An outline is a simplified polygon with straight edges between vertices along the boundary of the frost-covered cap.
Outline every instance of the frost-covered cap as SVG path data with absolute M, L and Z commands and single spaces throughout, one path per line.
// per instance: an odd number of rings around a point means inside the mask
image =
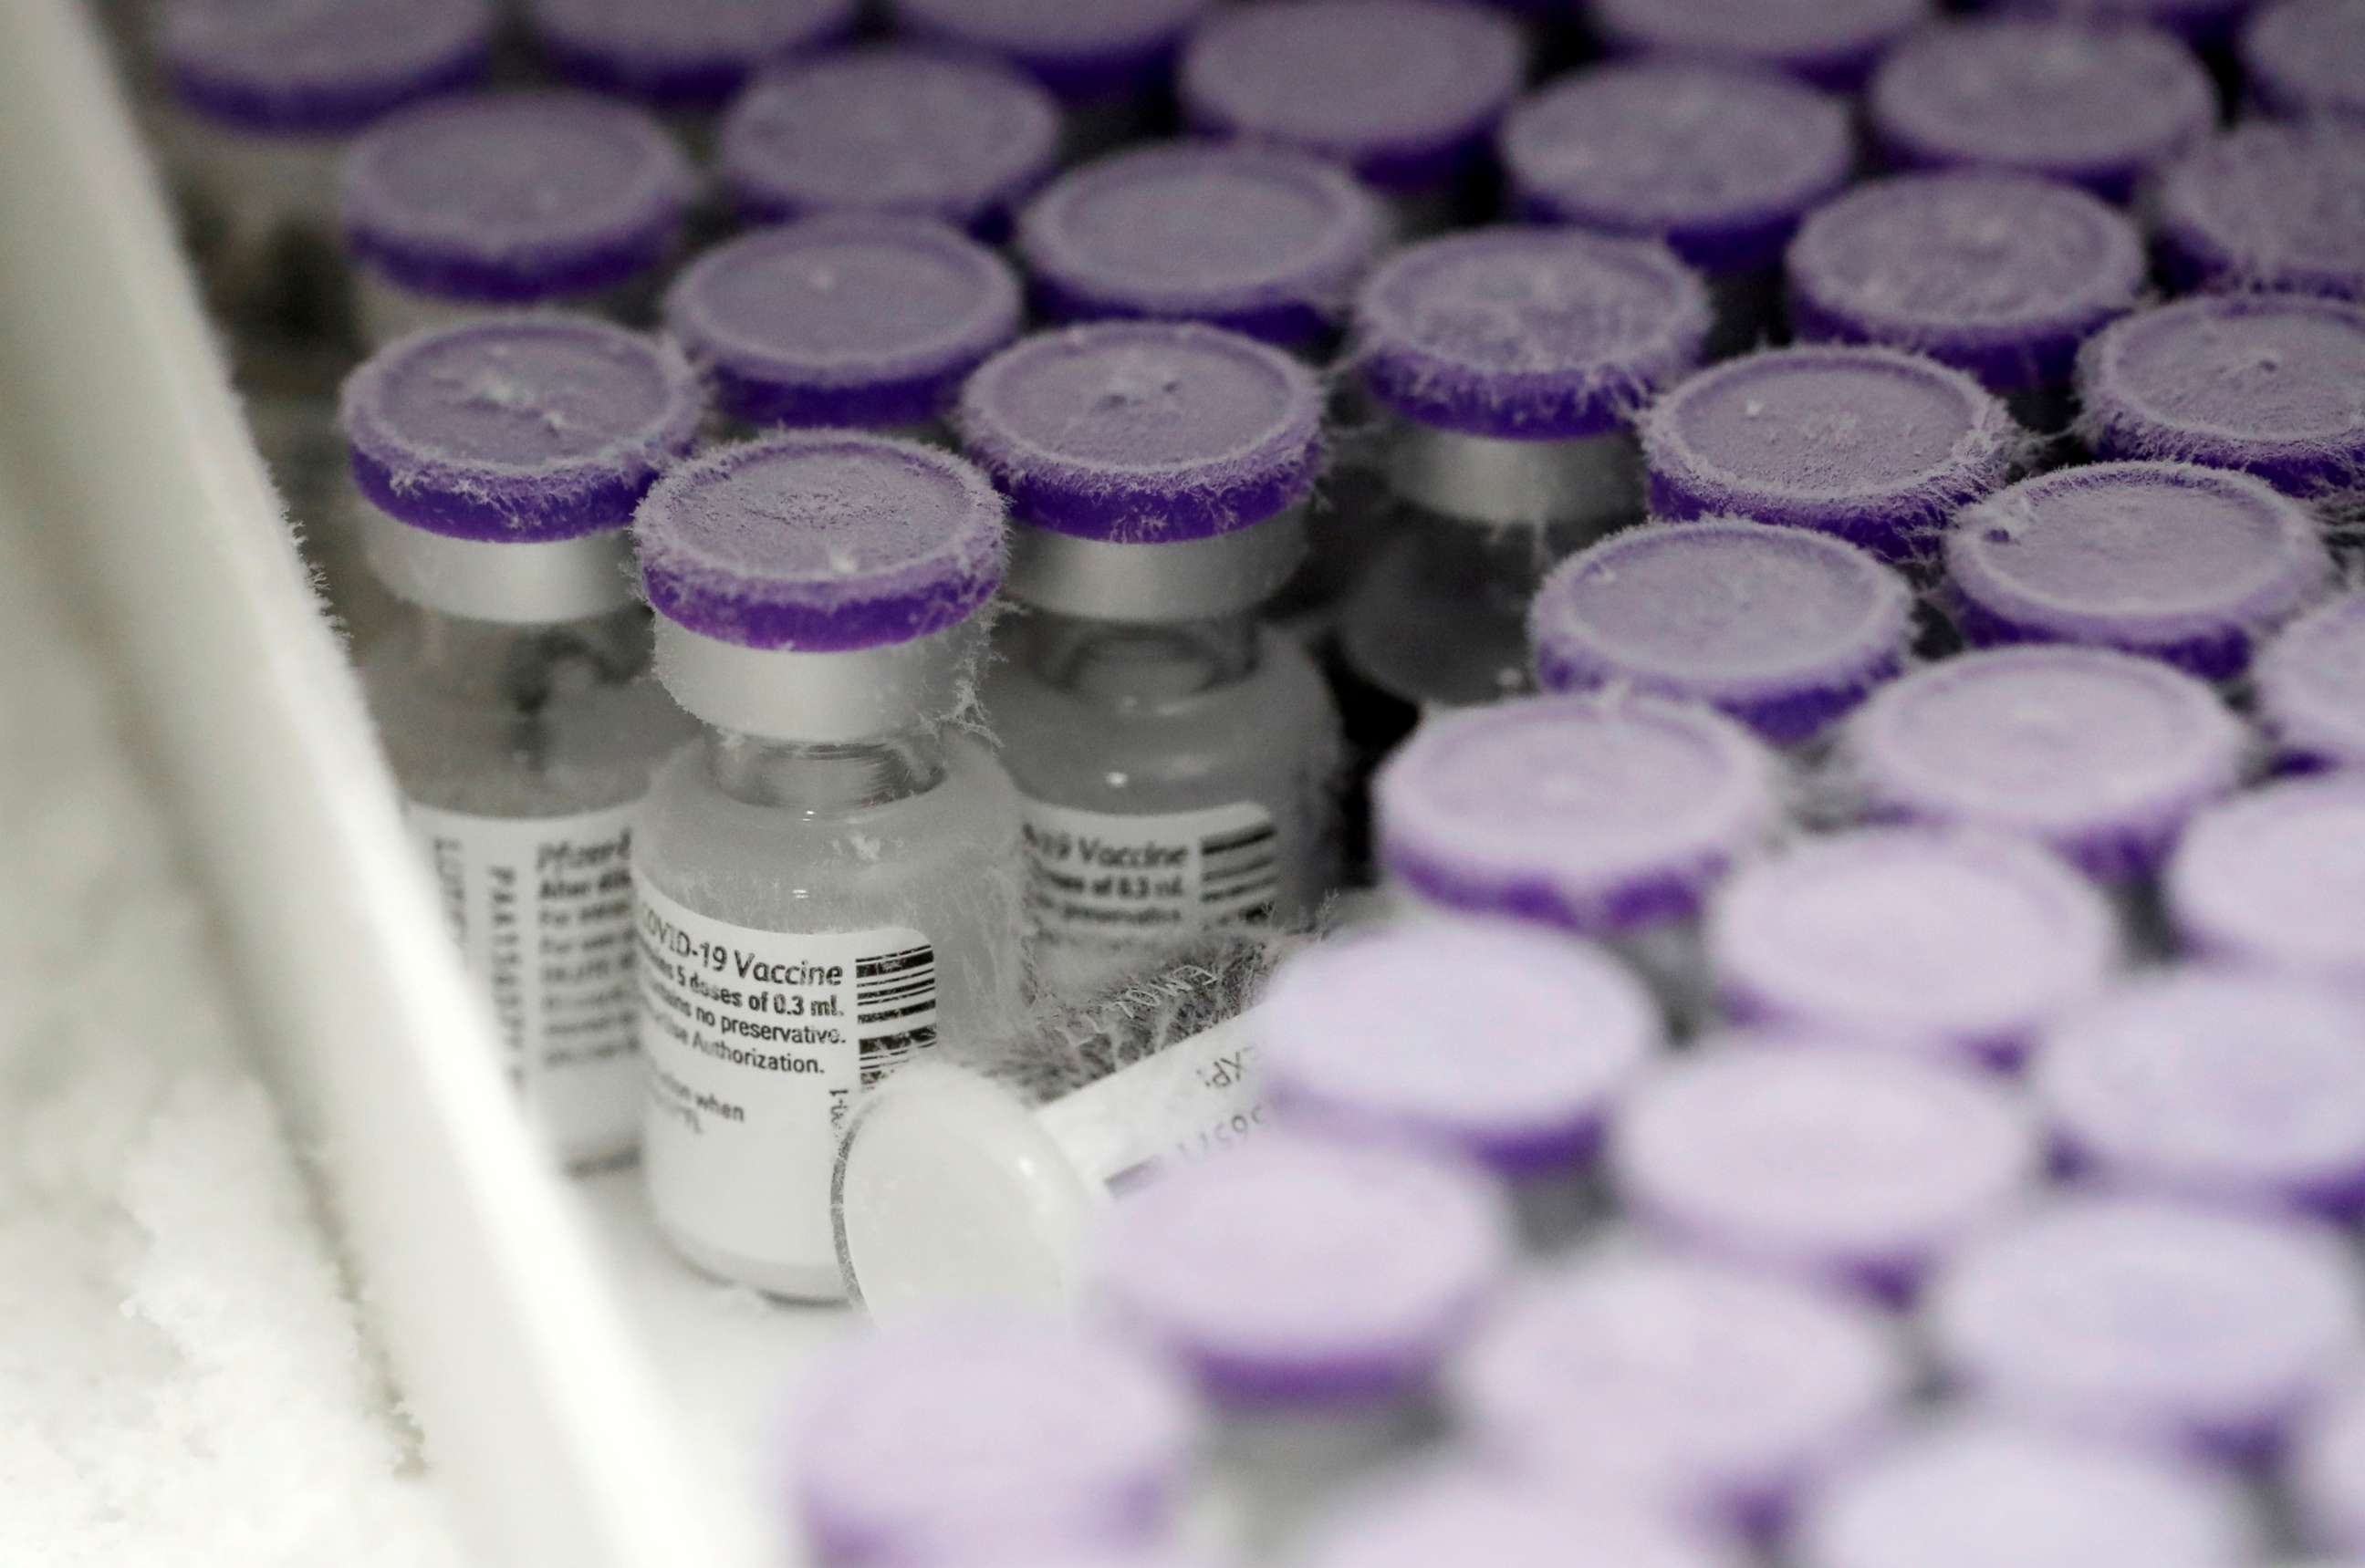
M 646 497 L 634 522 L 644 591 L 660 616 L 701 637 L 749 649 L 844 652 L 905 643 L 959 623 L 985 603 L 1002 580 L 1006 553 L 1003 503 L 981 474 L 956 456 L 912 442 L 836 431 L 788 435 L 723 447 L 676 469 Z
M 1847 762 L 1876 809 L 1916 820 L 2023 834 L 2057 849 L 2094 876 L 2114 880 L 2142 874 L 2157 864 L 2191 813 L 2236 788 L 2242 774 L 2247 739 L 2239 722 L 2207 685 L 2158 661 L 2098 648 L 2054 645 L 2000 649 L 1957 656 L 1913 672 L 1877 692 L 1849 721 L 1844 741 Z
M 1729 0 L 1589 0 L 1588 13 L 1596 32 L 1616 51 L 1685 55 L 1774 67 L 1831 90 L 1851 92 L 1860 87 L 1882 54 L 1895 42 L 1935 13 L 1934 0 L 1755 0 L 1746 5 Z
M 611 288 L 658 266 L 679 242 L 692 174 L 674 140 L 645 112 L 590 95 L 526 91 L 445 100 L 418 106 L 373 129 L 347 154 L 342 175 L 342 219 L 347 245 L 359 262 L 399 285 L 425 295 L 488 302 L 525 303 Z
M 1774 756 L 1747 730 L 1704 707 L 1637 696 L 1555 696 L 1453 712 L 1425 723 L 1384 765 L 1373 785 L 1379 857 L 1390 874 L 1427 901 L 1469 912 L 1504 914 L 1587 934 L 1608 935 L 1691 914 L 1712 885 L 1770 834 L 1779 817 Z
M 1683 261 L 1710 274 L 1773 268 L 1804 213 L 1846 184 L 1855 162 L 1854 138 L 1845 104 L 1776 75 L 1707 62 L 1650 60 L 1585 70 L 1521 102 L 1506 119 L 1496 140 L 1517 201 L 1534 218 L 1608 232 L 1664 239 Z
M 1201 1431 L 1187 1389 L 1154 1360 L 1100 1330 L 1057 1316 L 983 1310 L 912 1319 L 868 1333 L 834 1351 L 800 1393 L 787 1454 L 791 1510 L 822 1560 L 841 1565 L 938 1560 L 956 1550 L 969 1562 L 1036 1548 L 1035 1562 L 1072 1542 L 1147 1547 L 1170 1522 L 1197 1456 Z
M 1960 171 L 1881 179 L 1841 196 L 1809 217 L 1786 255 L 1792 326 L 1802 340 L 1881 342 L 1921 352 L 1968 372 L 1999 394 L 2068 384 L 2082 341 L 2135 306 L 2148 278 L 2143 239 L 2125 215 L 2079 189 L 2027 176 Z
M 1962 512 L 1946 540 L 1945 561 L 1956 622 L 1973 643 L 2060 642 L 2114 647 L 2158 657 L 2210 679 L 2230 679 L 2247 667 L 2254 644 L 2322 595 L 2333 571 L 2318 520 L 2300 503 L 2246 476 L 2186 464 L 2115 463 L 2083 465 L 2027 479 Z
M 702 411 L 696 376 L 681 354 L 662 342 L 588 319 L 540 314 L 498 318 L 408 337 L 376 353 L 345 381 L 340 415 L 357 487 L 376 509 L 399 521 L 447 537 L 490 543 L 548 543 L 624 527 L 660 473 L 689 453 Z
M 2081 433 L 2096 454 L 2107 459 L 2180 460 L 2248 472 L 2288 493 L 2306 497 L 2365 492 L 2365 305 L 2292 295 L 2219 295 L 2191 298 L 2125 318 L 2095 335 L 2079 357 L 2078 385 L 2083 409 Z
M 1927 553 L 1957 509 L 1999 488 L 2012 470 L 2021 434 L 2000 401 L 1968 375 L 1919 355 L 1877 347 L 1818 346 L 1765 351 L 1712 367 L 1679 384 L 1650 409 L 1640 425 L 1652 510 L 1665 518 L 1692 519 L 1728 513 L 1833 534 L 1892 560 Z
M 857 0 L 525 0 L 528 20 L 538 45 L 560 73 L 582 86 L 629 96 L 667 110 L 710 110 L 721 107 L 763 67 L 850 32 L 859 10 Z
M 1468 1329 L 1512 1260 L 1509 1218 L 1504 1198 L 1475 1168 L 1399 1146 L 1358 1144 L 1271 1132 L 1205 1161 L 1179 1168 L 1113 1208 L 1099 1239 L 1088 1289 L 1104 1311 L 1190 1370 L 1209 1397 L 1230 1406 L 1355 1403 L 1419 1393 Z
M 1777 1520 L 1814 1475 L 1885 1428 L 1909 1388 L 1902 1347 L 1883 1316 L 1867 1304 L 1703 1260 L 1637 1251 L 1600 1256 L 1530 1276 L 1495 1313 L 1450 1374 L 1453 1413 L 1480 1445 L 1516 1472 L 1579 1495 L 1603 1492 L 1757 1529 Z
M 1056 319 L 1138 318 L 1202 320 L 1295 350 L 1327 344 L 1344 322 L 1355 286 L 1375 258 L 1387 230 L 1380 204 L 1353 176 L 1326 160 L 1278 147 L 1193 142 L 1145 147 L 1096 160 L 1056 181 L 1026 207 L 1016 237 L 1043 309 Z
M 2261 288 L 2365 301 L 2365 126 L 2252 124 L 2237 127 L 2177 162 L 2161 178 L 2157 199 L 2157 219 L 2163 269 L 2179 288 Z
M 1743 722 L 1777 745 L 1809 740 L 1900 668 L 1911 629 L 1913 595 L 1900 574 L 1835 537 L 1736 518 L 1686 523 L 1660 523 L 1613 534 L 1559 566 L 1544 581 L 1531 603 L 1528 626 L 1539 685 L 1549 692 L 1618 687 L 1705 702 Z
M 2312 975 L 2347 985 L 2365 997 L 2365 776 L 2287 780 L 2224 802 L 2195 818 L 2166 868 L 2165 890 L 2170 916 L 2183 943 L 2199 953 L 2271 971 Z
M 254 132 L 329 137 L 349 133 L 396 109 L 437 94 L 473 86 L 488 70 L 496 18 L 489 0 L 177 0 L 157 8 L 157 48 L 180 102 L 209 118 Z
M 1035 77 L 1064 99 L 1078 100 L 1157 86 L 1166 74 L 1186 32 L 1214 0 L 1095 0 L 1085 6 L 1071 0 L 891 0 L 890 9 L 902 32 L 990 54 Z
M 1275 4 L 1218 10 L 1196 30 L 1183 55 L 1179 85 L 1186 113 L 1202 129 L 1293 146 L 1340 160 L 1383 190 L 1412 190 L 1454 179 L 1485 161 L 1487 138 L 1522 84 L 1528 62 L 1524 39 L 1509 17 L 1451 0 L 1282 0 Z
M 2289 760 L 2308 767 L 2365 767 L 2365 593 L 2344 593 L 2290 625 L 2262 653 L 2252 670 L 2259 709 L 2267 729 Z
M 730 416 L 757 425 L 883 427 L 923 425 L 945 413 L 969 373 L 1017 334 L 1022 316 L 1020 286 L 1009 266 L 992 252 L 933 219 L 886 215 L 841 214 L 750 233 L 706 252 L 674 283 L 665 299 L 666 324 L 711 381 L 717 408 Z
M 745 214 L 762 222 L 841 210 L 903 212 L 936 217 L 992 238 L 1007 226 L 1012 207 L 1048 174 L 1059 152 L 1061 117 L 1044 89 L 992 62 L 955 57 L 929 49 L 887 45 L 832 52 L 769 73 L 735 103 L 719 128 L 718 174 Z
M 2352 1380 L 2337 1399 L 2321 1407 L 2303 1428 L 2287 1472 L 2305 1538 L 2326 1550 L 2365 1553 L 2365 1384 Z
M 1315 946 L 1283 966 L 1259 1003 L 1257 1037 L 1269 1104 L 1285 1119 L 1355 1136 L 1404 1137 L 1465 1153 L 1509 1178 L 1557 1175 L 1577 1169 L 1591 1158 L 1611 1097 L 1662 1043 L 1664 1031 L 1651 995 L 1631 971 L 1603 952 L 1564 937 L 1499 924 L 1399 929 Z
M 1653 395 L 1698 365 L 1709 316 L 1704 287 L 1664 244 L 1546 228 L 1497 228 L 1434 239 L 1399 252 L 1371 276 L 1358 295 L 1354 357 L 1372 393 L 1395 411 L 1418 423 L 1484 437 L 1535 441 L 1586 438 L 1620 429 Z
M 2210 48 L 2229 41 L 2242 16 L 2251 7 L 2255 0 L 2001 0 L 2001 8 L 2093 25 L 2143 24 L 2166 30 L 2197 46 Z
M 2101 892 L 2053 856 L 2024 841 L 1978 832 L 1892 827 L 1817 839 L 1745 869 L 1720 891 L 1706 927 L 1709 960 L 1727 1011 L 1737 1017 L 1877 1046 L 1935 1051 L 1967 1060 L 2012 1065 L 2046 1022 L 2100 991 L 2121 955 L 2113 914 Z
M 2242 31 L 2238 46 L 2245 85 L 2252 104 L 2270 115 L 2294 118 L 2323 117 L 2365 122 L 2365 0 L 2279 0 L 2256 11 Z
M 1573 1503 L 1550 1492 L 1497 1477 L 1450 1473 L 1373 1488 L 1340 1509 L 1328 1527 L 1317 1527 L 1310 1545 L 1291 1559 L 1304 1568 L 1431 1568 L 1440 1563 L 1484 1563 L 1488 1568 L 1738 1568 L 1741 1559 L 1709 1537 L 1653 1518 L 1645 1509 Z

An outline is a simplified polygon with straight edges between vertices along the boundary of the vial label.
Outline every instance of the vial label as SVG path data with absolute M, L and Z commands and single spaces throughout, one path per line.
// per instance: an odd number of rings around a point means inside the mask
M 1135 815 L 1096 812 L 1030 801 L 1026 803 L 1024 835 L 1029 872 L 1027 904 L 1039 978 L 1053 990 L 1072 991 L 1104 985 L 1126 974 L 1141 949 L 1172 944 L 1211 928 L 1264 921 L 1272 915 L 1281 885 L 1281 846 L 1271 815 L 1255 802 L 1240 802 L 1193 812 Z
M 1253 1067 L 1255 1049 L 1252 1012 L 1233 1016 L 1045 1105 L 1037 1112 L 1038 1124 L 1084 1177 L 1121 1193 L 1171 1165 L 1202 1159 L 1243 1141 L 1264 1123 Z
M 649 1103 L 643 1159 L 653 1207 L 668 1228 L 747 1272 L 837 1270 L 828 1194 L 838 1138 L 857 1095 L 936 1038 L 937 982 L 935 950 L 924 934 L 903 926 L 824 934 L 752 930 L 692 912 L 641 878 L 637 883 L 639 963 Z
M 634 804 L 555 818 L 490 818 L 411 803 L 406 812 L 410 829 L 427 857 L 445 915 L 467 967 L 489 994 L 509 1077 L 532 1118 L 556 1148 L 571 1158 L 595 1158 L 628 1151 L 635 1137 L 642 1114 L 642 1075 L 637 1060 L 630 848 Z

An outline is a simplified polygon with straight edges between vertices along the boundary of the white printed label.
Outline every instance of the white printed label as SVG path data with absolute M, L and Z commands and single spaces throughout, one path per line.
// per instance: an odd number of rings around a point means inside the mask
M 1025 841 L 1029 865 L 1028 907 L 1040 975 L 1055 990 L 1090 989 L 1114 981 L 1136 968 L 1138 954 L 1217 926 L 1270 918 L 1281 880 L 1281 845 L 1271 817 L 1259 804 L 1243 802 L 1188 812 L 1127 815 L 1090 812 L 1029 801 L 1025 807 Z
M 1037 1114 L 1039 1125 L 1084 1176 L 1120 1192 L 1171 1164 L 1194 1160 L 1231 1147 L 1258 1130 L 1264 1114 L 1252 1072 L 1254 1010 L 1223 1022 L 1045 1105 Z
M 636 1138 L 642 1114 L 642 1073 L 635 1058 L 636 1002 L 633 980 L 632 888 L 629 861 L 633 804 L 562 817 L 511 819 L 465 814 L 411 803 L 407 821 L 429 860 L 449 925 L 469 969 L 488 992 L 503 1048 L 505 1067 L 530 1115 L 566 1158 L 593 1159 L 627 1152 Z
M 837 1142 L 857 1095 L 936 1038 L 937 982 L 934 948 L 923 933 L 902 927 L 812 934 L 753 930 L 692 912 L 642 879 L 638 882 L 639 969 L 650 1100 L 643 1159 L 653 1207 L 667 1228 L 711 1254 L 710 1262 L 760 1286 L 800 1293 L 837 1268 L 828 1197 Z

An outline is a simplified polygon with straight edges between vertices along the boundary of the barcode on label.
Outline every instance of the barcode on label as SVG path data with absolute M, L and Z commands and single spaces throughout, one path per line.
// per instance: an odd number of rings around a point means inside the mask
M 1200 840 L 1200 902 L 1210 920 L 1255 922 L 1270 918 L 1277 892 L 1280 868 L 1278 834 L 1272 824 L 1268 822 L 1212 834 Z
M 868 1091 L 885 1074 L 936 1041 L 936 973 L 933 946 L 923 944 L 858 960 L 855 967 L 855 1002 L 861 1086 Z

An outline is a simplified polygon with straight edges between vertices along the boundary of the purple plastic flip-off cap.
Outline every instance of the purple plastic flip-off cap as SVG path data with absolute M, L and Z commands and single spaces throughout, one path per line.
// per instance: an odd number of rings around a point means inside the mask
M 2180 161 L 2163 174 L 2158 192 L 2156 218 L 2162 268 L 2171 283 L 2182 289 L 2268 289 L 2365 301 L 2365 127 L 2327 124 L 2310 126 L 2257 123 L 2237 128 Z
M 2339 1395 L 2320 1407 L 2303 1427 L 2292 1454 L 2287 1478 L 2303 1533 L 2309 1543 L 2326 1551 L 2365 1555 L 2365 1382 L 2353 1377 Z
M 180 103 L 208 118 L 246 132 L 326 138 L 351 133 L 398 107 L 480 83 L 488 69 L 496 17 L 488 0 L 178 0 L 159 8 L 158 49 Z
M 2209 686 L 2158 661 L 2097 648 L 2034 645 L 1964 655 L 1918 670 L 1881 689 L 1850 718 L 1843 741 L 1844 762 L 1876 813 L 2024 834 L 2055 848 L 2096 878 L 2116 882 L 2148 873 L 2194 812 L 2235 790 L 2243 775 L 2247 743 L 2244 729 Z
M 1087 6 L 1070 0 L 889 0 L 894 21 L 904 34 L 958 46 L 999 59 L 1037 79 L 1065 101 L 1102 99 L 1157 88 L 1167 75 L 1186 32 L 1214 0 L 1097 0 Z
M 745 216 L 767 222 L 844 210 L 902 212 L 939 218 L 991 240 L 1005 233 L 1014 205 L 1048 175 L 1058 155 L 1061 124 L 1057 106 L 1042 88 L 997 64 L 915 47 L 873 46 L 825 54 L 768 73 L 738 100 L 723 121 L 717 140 L 718 173 Z
M 1900 668 L 1911 627 L 1913 596 L 1901 576 L 1863 551 L 1831 536 L 1740 519 L 1721 519 L 1685 523 L 1659 523 L 1616 533 L 1564 562 L 1547 577 L 1531 602 L 1529 625 L 1538 683 L 1546 691 L 1629 689 L 1714 705 L 1778 745 L 1810 741 Z
M 1508 915 L 1587 935 L 1619 935 L 1697 913 L 1709 889 L 1772 833 L 1779 818 L 1774 756 L 1744 728 L 1706 708 L 1650 698 L 1604 695 L 1529 699 L 1448 714 L 1424 724 L 1384 767 L 1373 784 L 1379 857 L 1392 878 L 1430 903 L 1468 913 Z
M 2104 1437 L 2175 1444 L 2214 1458 L 2254 1460 L 2270 1454 L 2299 1417 L 2330 1393 L 2348 1359 L 2365 1345 L 2357 1281 L 2340 1232 L 2319 1222 L 2135 1197 L 2067 1197 L 1961 1249 L 1931 1282 L 1926 1299 L 1927 1329 L 1943 1372 L 1969 1397 L 2056 1426 Z
M 1721 890 L 1709 912 L 1706 943 L 1717 986 L 1728 1014 L 1739 1019 L 1854 1042 L 2007 1068 L 2018 1063 L 2045 1023 L 2100 992 L 2121 956 L 2113 916 L 2101 892 L 2056 857 L 2024 841 L 1973 831 L 1893 827 L 1823 837 L 1745 869 Z
M 2365 123 L 2365 0 L 2279 0 L 2258 10 L 2245 27 L 2238 42 L 2243 76 L 2250 105 L 2264 114 L 2289 118 L 2326 118 Z
M 1647 1508 L 1564 1498 L 1502 1478 L 1451 1472 L 1406 1482 L 1398 1475 L 1353 1496 L 1292 1561 L 1301 1568 L 1432 1568 L 1440 1563 L 1485 1564 L 1486 1568 L 1737 1568 L 1743 1559 L 1708 1536 L 1652 1517 Z
M 1276 4 L 1223 9 L 1197 28 L 1183 55 L 1179 86 L 1186 113 L 1203 130 L 1293 146 L 1341 161 L 1383 191 L 1415 192 L 1444 186 L 1474 172 L 1486 161 L 1488 137 L 1522 84 L 1528 50 L 1516 23 L 1503 16 L 1451 0 L 1283 0 Z
M 1183 142 L 1148 147 L 1103 158 L 1066 174 L 1036 197 L 1023 212 L 1016 239 L 1045 314 L 1060 320 L 1126 318 L 1200 320 L 1297 351 L 1318 351 L 1331 342 L 1345 320 L 1353 291 L 1381 248 L 1387 224 L 1379 203 L 1352 175 L 1326 161 L 1290 149 Z
M 664 299 L 665 323 L 708 378 L 719 411 L 752 425 L 888 428 L 926 426 L 945 414 L 968 374 L 1016 335 L 1023 313 L 1019 285 L 1011 268 L 991 251 L 931 218 L 843 213 L 751 233 L 709 252 L 678 278 Z
M 2163 881 L 2171 921 L 2184 946 L 2200 955 L 2273 972 L 2315 976 L 2365 998 L 2365 776 L 2288 780 L 2225 801 L 2193 820 L 2169 863 Z
M 1773 67 L 1830 90 L 1852 93 L 1862 84 L 1887 49 L 1935 13 L 1934 0 L 1756 0 L 1749 5 L 1725 0 L 1589 0 L 1588 13 L 1595 30 L 1614 51 L 1682 55 Z
M 429 103 L 390 119 L 366 135 L 346 158 L 342 184 L 342 219 L 347 244 L 360 265 L 418 295 L 488 304 L 525 304 L 594 294 L 635 281 L 656 269 L 678 244 L 693 182 L 689 166 L 673 139 L 647 114 L 620 103 L 580 93 L 515 92 Z
M 1804 1484 L 1886 1427 L 1909 1389 L 1902 1345 L 1885 1316 L 1867 1303 L 1702 1259 L 1636 1249 L 1595 1255 L 1576 1265 L 1533 1275 L 1504 1302 L 1452 1371 L 1448 1385 L 1455 1416 L 1477 1444 L 1500 1464 L 1568 1495 L 1614 1495 L 1759 1535 L 1780 1522 Z
M 1877 347 L 1817 346 L 1768 351 L 1710 368 L 1679 384 L 1648 410 L 1641 428 L 1652 511 L 1666 518 L 1695 519 L 1728 514 L 1833 534 L 1889 560 L 1907 560 L 1931 553 L 1956 510 L 1998 489 L 2009 476 L 2023 436 L 2000 401 L 1969 375 L 1919 355 Z
M 793 1513 L 821 1561 L 838 1568 L 859 1564 L 1000 1560 L 1040 1562 L 1074 1544 L 1147 1547 L 1165 1531 L 1184 1494 L 1201 1437 L 1187 1389 L 1155 1361 L 1100 1331 L 1058 1317 L 981 1312 L 916 1319 L 870 1332 L 830 1356 L 801 1392 L 793 1427 L 784 1434 Z
M 2342 593 L 2286 628 L 2262 653 L 2254 666 L 2253 677 L 2259 715 L 2286 763 L 2303 769 L 2365 768 L 2365 593 Z
M 1111 1209 L 1090 1267 L 1090 1290 L 1103 1311 L 1187 1367 L 1208 1397 L 1233 1409 L 1358 1406 L 1418 1395 L 1472 1326 L 1511 1262 L 1513 1247 L 1505 1200 L 1475 1167 L 1403 1147 L 1337 1141 L 1274 1132 L 1169 1174 Z
M 2210 680 L 2233 679 L 2247 667 L 2255 645 L 2324 594 L 2334 569 L 2319 520 L 2299 502 L 2247 476 L 2183 463 L 2117 463 L 2084 465 L 2027 479 L 1962 512 L 1946 539 L 1945 558 L 1951 609 L 1960 629 L 1972 643 L 2056 642 L 2114 647 L 2159 658 Z
M 525 0 L 528 20 L 538 45 L 560 73 L 581 86 L 637 99 L 667 111 L 710 111 L 720 108 L 763 67 L 850 32 L 858 15 L 858 0 Z
M 1994 7 L 2093 26 L 2143 25 L 2165 30 L 2202 49 L 2214 49 L 2230 41 L 2242 17 L 2251 9 L 2256 0 L 1985 0 Z

